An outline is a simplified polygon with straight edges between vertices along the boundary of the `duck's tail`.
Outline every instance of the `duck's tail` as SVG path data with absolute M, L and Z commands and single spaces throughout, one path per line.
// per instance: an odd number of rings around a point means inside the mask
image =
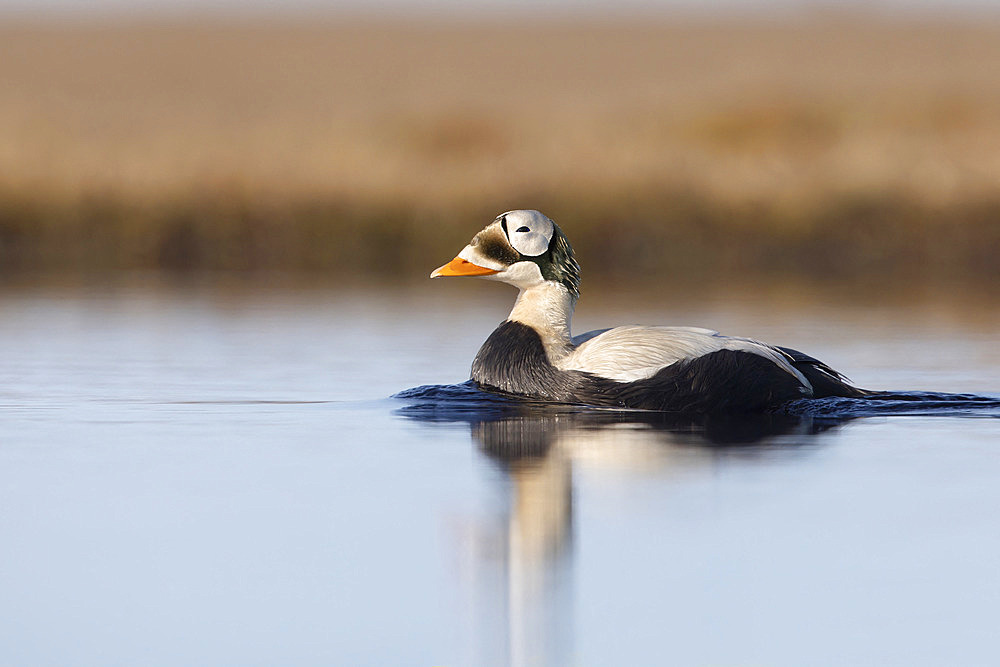
M 856 413 L 874 409 L 880 413 L 909 412 L 914 410 L 957 409 L 1000 409 L 1000 398 L 992 396 L 921 391 L 891 391 L 863 389 L 852 385 L 847 378 L 824 363 L 799 351 L 788 348 L 777 348 L 788 357 L 794 367 L 802 373 L 813 386 L 813 399 L 835 398 L 865 399 L 866 409 L 853 402 L 846 411 Z M 846 406 L 835 401 L 825 407 L 844 410 Z M 813 403 L 814 408 L 819 404 Z
M 863 398 L 875 396 L 881 392 L 863 389 L 852 385 L 848 378 L 821 361 L 794 349 L 782 347 L 776 348 L 785 355 L 796 369 L 809 381 L 813 388 L 813 398 L 841 397 L 846 398 Z

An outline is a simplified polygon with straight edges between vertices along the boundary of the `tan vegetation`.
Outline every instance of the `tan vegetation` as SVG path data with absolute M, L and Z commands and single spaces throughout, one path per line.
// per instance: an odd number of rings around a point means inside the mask
M 993 278 L 1000 272 L 1000 23 L 985 21 L 901 21 L 860 16 L 724 22 L 692 19 L 431 23 L 355 19 L 284 22 L 8 23 L 0 26 L 0 255 L 4 267 L 75 270 L 166 267 L 345 271 L 392 270 L 419 276 L 499 211 L 517 207 L 540 207 L 562 223 L 594 273 L 622 267 L 697 276 L 775 271 L 808 276 Z

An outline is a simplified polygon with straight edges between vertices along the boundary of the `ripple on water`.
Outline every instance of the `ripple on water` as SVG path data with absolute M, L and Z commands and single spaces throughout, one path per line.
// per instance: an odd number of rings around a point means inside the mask
M 713 415 L 668 413 L 543 402 L 483 391 L 470 380 L 460 384 L 419 386 L 399 392 L 392 397 L 407 402 L 396 413 L 406 418 L 426 422 L 461 422 L 478 425 L 517 419 L 521 423 L 531 419 L 544 424 L 560 418 L 562 425 L 549 424 L 546 428 L 564 428 L 569 425 L 596 428 L 612 425 L 633 425 L 685 434 L 704 444 L 714 445 L 753 444 L 771 436 L 822 432 L 851 420 L 879 416 L 987 417 L 1000 418 L 1000 397 L 969 394 L 953 394 L 933 392 L 880 392 L 868 398 L 837 398 L 803 399 L 789 403 L 780 410 L 768 413 Z

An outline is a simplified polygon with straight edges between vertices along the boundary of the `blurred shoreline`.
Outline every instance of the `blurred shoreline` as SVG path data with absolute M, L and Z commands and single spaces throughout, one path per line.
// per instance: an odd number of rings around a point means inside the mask
M 946 20 L 841 14 L 741 22 L 692 16 L 598 21 L 402 21 L 389 19 L 147 20 L 74 23 L 6 19 L 0 31 L 0 276 L 92 276 L 120 272 L 271 274 L 405 278 L 445 260 L 496 214 L 512 208 L 540 208 L 562 225 L 579 253 L 588 277 L 613 282 L 637 275 L 684 284 L 768 281 L 908 288 L 946 284 L 989 294 L 1000 274 L 1000 22 L 962 17 Z

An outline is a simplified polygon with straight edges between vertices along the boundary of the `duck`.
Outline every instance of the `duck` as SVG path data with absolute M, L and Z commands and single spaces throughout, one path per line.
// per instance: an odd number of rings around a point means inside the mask
M 534 401 L 678 413 L 738 413 L 774 411 L 791 402 L 807 398 L 841 397 L 860 398 L 872 393 L 852 385 L 845 376 L 819 360 L 791 348 L 774 346 L 749 338 L 727 336 L 710 329 L 696 327 L 627 325 L 572 335 L 571 319 L 580 294 L 581 269 L 568 238 L 554 221 L 537 210 L 513 210 L 501 214 L 474 236 L 453 260 L 431 272 L 430 277 L 473 277 L 506 283 L 520 290 L 509 316 L 487 338 L 473 360 L 470 379 L 481 390 Z

